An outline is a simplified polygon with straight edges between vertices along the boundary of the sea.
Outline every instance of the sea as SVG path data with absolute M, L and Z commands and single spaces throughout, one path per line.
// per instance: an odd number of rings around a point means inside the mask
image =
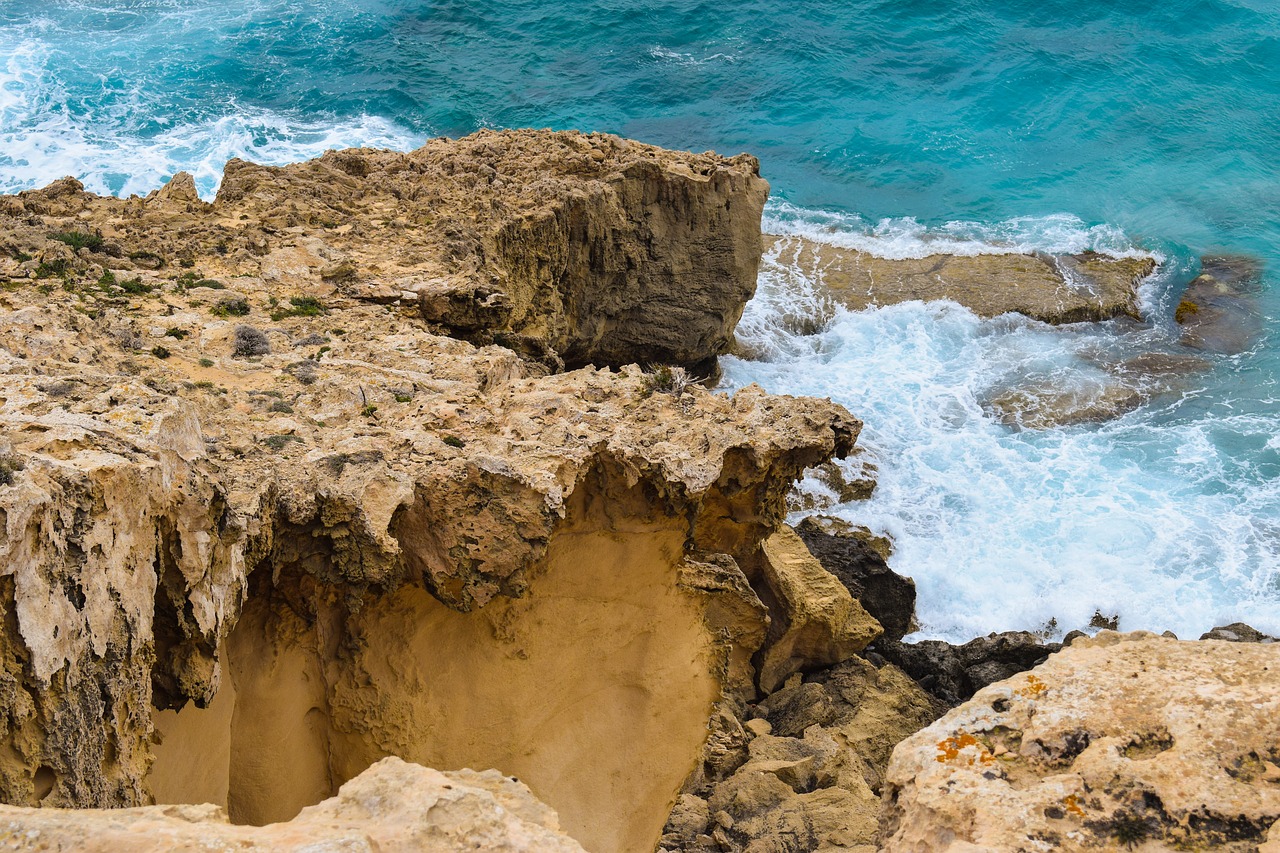
M 872 498 L 823 510 L 893 539 L 892 566 L 918 583 L 918 637 L 962 641 L 994 630 L 1035 630 L 1052 637 L 1106 617 L 1123 629 L 1170 630 L 1185 638 L 1235 620 L 1280 635 L 1280 4 L 1272 0 L 813 0 L 793 4 L 770 0 L 506 0 L 0 0 L 0 192 L 15 192 L 73 174 L 98 193 L 144 194 L 185 169 L 210 199 L 231 156 L 280 165 L 348 145 L 412 149 L 431 136 L 461 136 L 482 128 L 539 127 L 610 132 L 672 148 L 755 154 L 772 186 L 764 228 L 892 258 L 1029 251 L 1150 255 L 1162 265 L 1141 290 L 1148 321 L 1051 327 L 1012 315 L 984 321 L 952 303 L 910 303 L 852 313 L 824 300 L 802 272 L 768 257 L 739 333 L 749 358 L 724 358 L 724 389 L 756 383 L 775 393 L 830 396 L 865 422 L 857 465 L 874 464 L 878 483 Z M 1030 430 L 1004 424 L 984 404 L 994 389 L 1029 378 L 1063 387 L 1099 381 L 1101 365 L 1139 353 L 1177 349 L 1173 308 L 1205 255 L 1244 255 L 1262 263 L 1263 335 L 1244 353 L 1210 356 L 1210 367 L 1109 422 Z M 821 481 L 807 477 L 800 488 L 816 499 L 833 500 Z M 819 321 L 799 327 L 786 319 L 804 311 Z

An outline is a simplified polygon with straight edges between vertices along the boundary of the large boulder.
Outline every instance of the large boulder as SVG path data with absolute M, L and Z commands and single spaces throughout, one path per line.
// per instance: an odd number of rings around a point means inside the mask
M 886 774 L 881 848 L 887 853 L 985 850 L 1210 849 L 1241 852 L 1258 850 L 1280 818 L 1280 664 L 1274 646 L 1213 641 L 1182 642 L 1142 632 L 1126 635 L 1104 630 L 1094 638 L 1081 638 L 1034 670 L 984 688 L 966 703 L 896 746 Z
M 822 291 L 852 310 L 916 300 L 926 301 L 947 300 L 957 302 L 984 318 L 1015 312 L 1052 324 L 1105 320 L 1121 317 L 1139 318 L 1137 287 L 1157 266 L 1150 258 L 1117 258 L 1090 252 L 1074 255 L 1019 254 L 963 255 L 938 254 L 922 258 L 885 259 L 863 252 L 791 236 L 765 238 L 765 264 L 798 269 Z
M 811 554 L 798 534 L 790 527 L 784 526 L 764 542 L 761 563 L 767 588 L 765 603 L 770 606 L 773 621 L 759 665 L 759 684 L 763 693 L 771 692 L 794 672 L 828 666 L 847 659 L 860 651 L 882 634 L 883 629 L 850 594 L 849 590 Z
M 443 773 L 387 757 L 341 787 L 335 796 L 305 809 L 291 821 L 260 827 L 230 825 L 225 812 L 213 805 L 161 806 L 113 810 L 34 809 L 0 806 L 7 850 L 160 853 L 215 850 L 274 851 L 285 853 L 403 853 L 486 850 L 539 853 L 581 853 L 583 847 L 560 831 L 556 814 L 533 796 L 524 784 L 493 771 L 460 770 Z

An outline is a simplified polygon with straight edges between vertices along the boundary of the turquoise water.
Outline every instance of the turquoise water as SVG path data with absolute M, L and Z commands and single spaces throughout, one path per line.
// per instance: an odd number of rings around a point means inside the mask
M 96 191 L 148 192 L 179 168 L 195 172 L 202 193 L 212 195 L 226 158 L 287 163 L 335 146 L 363 144 L 408 148 L 433 135 L 462 135 L 481 127 L 531 126 L 611 131 L 671 147 L 755 152 L 774 188 L 769 227 L 899 257 L 939 249 L 1000 252 L 1010 247 L 1156 253 L 1166 264 L 1144 295 L 1157 323 L 1135 334 L 1104 326 L 1056 331 L 1012 319 L 983 323 L 952 307 L 911 305 L 860 314 L 835 313 L 821 335 L 796 338 L 774 322 L 781 310 L 809 299 L 802 281 L 768 264 L 742 333 L 771 360 L 727 363 L 728 383 L 759 382 L 774 391 L 831 395 L 867 421 L 866 443 L 882 483 L 872 502 L 835 510 L 896 536 L 898 568 L 918 578 L 925 633 L 955 638 L 995 628 L 1076 627 L 1097 609 L 1121 614 L 1121 625 L 1193 634 L 1234 618 L 1280 632 L 1280 458 L 1276 279 L 1269 272 L 1263 297 L 1269 332 L 1252 352 L 1218 359 L 1208 377 L 1107 425 L 1020 434 L 989 419 L 979 403 L 994 385 L 1025 373 L 1091 382 L 1101 352 L 1117 356 L 1167 345 L 1169 306 L 1205 252 L 1246 253 L 1280 271 L 1280 8 L 1274 3 L 1019 0 L 932 3 L 597 2 L 411 3 L 400 0 L 128 0 L 3 0 L 0 4 L 0 189 L 11 192 L 74 173 Z

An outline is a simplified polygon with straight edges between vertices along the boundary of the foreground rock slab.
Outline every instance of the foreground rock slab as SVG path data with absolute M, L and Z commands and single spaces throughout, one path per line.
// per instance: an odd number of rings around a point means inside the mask
M 1136 286 L 1154 271 L 1157 264 L 1150 258 L 1115 258 L 1091 252 L 1064 256 L 1011 254 L 970 256 L 936 255 L 918 259 L 882 259 L 861 251 L 836 247 L 794 236 L 765 238 L 765 263 L 796 268 L 851 311 L 915 300 L 953 300 L 984 318 L 1014 312 L 1051 324 L 1106 320 L 1121 317 L 1140 319 Z
M 1124 635 L 1105 630 L 1092 639 L 1082 638 L 1032 671 L 984 688 L 969 701 L 895 747 L 886 775 L 881 848 L 889 853 L 947 851 L 1212 849 L 1245 853 L 1280 835 L 1280 654 L 1274 646 L 1213 641 L 1181 642 L 1144 633 Z
M 344 785 L 334 797 L 307 809 L 291 821 L 262 827 L 232 826 L 221 809 L 211 805 L 163 806 L 116 810 L 31 809 L 0 806 L 0 836 L 7 851 L 83 851 L 93 853 L 234 850 L 321 853 L 417 853 L 421 851 L 536 851 L 540 853 L 581 853 L 583 847 L 560 831 L 555 813 L 532 795 L 526 786 L 495 771 L 455 771 L 444 773 L 388 757 Z

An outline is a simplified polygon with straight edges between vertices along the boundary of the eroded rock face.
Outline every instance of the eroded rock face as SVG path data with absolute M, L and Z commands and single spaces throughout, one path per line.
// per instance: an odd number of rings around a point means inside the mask
M 6 847 L 11 850 L 161 853 L 221 849 L 323 853 L 416 853 L 421 850 L 448 851 L 492 850 L 579 853 L 584 848 L 560 831 L 555 813 L 533 796 L 525 785 L 495 772 L 455 771 L 443 773 L 387 757 L 341 787 L 336 795 L 304 810 L 291 821 L 264 827 L 231 826 L 224 811 L 212 805 L 162 806 L 105 811 L 18 808 L 0 805 L 0 823 L 4 824 Z
M 669 320 L 654 282 L 717 299 L 712 326 L 729 328 L 748 293 L 724 279 L 764 192 L 751 160 L 670 154 L 608 138 L 512 133 L 433 143 L 419 153 L 342 152 L 282 170 L 233 163 L 216 204 L 201 203 L 184 177 L 143 201 L 93 198 L 72 181 L 0 201 L 0 523 L 0 588 L 6 615 L 0 634 L 0 711 L 10 722 L 0 762 L 0 800 L 24 806 L 140 806 L 151 799 L 216 802 L 238 821 L 283 821 L 388 754 L 446 767 L 491 766 L 520 777 L 561 814 L 569 833 L 597 850 L 652 847 L 681 784 L 700 758 L 714 705 L 755 691 L 753 657 L 765 642 L 770 610 L 758 596 L 760 545 L 782 521 L 788 487 L 804 469 L 849 452 L 860 425 L 838 406 L 744 390 L 730 398 L 693 386 L 665 394 L 637 367 L 552 373 L 562 357 L 600 352 L 651 333 L 631 296 Z M 424 298 L 407 284 L 433 277 L 500 283 L 509 302 L 487 298 L 466 323 L 424 320 Z M 677 359 L 680 343 L 660 344 L 675 362 L 715 353 L 718 337 L 683 314 L 671 327 L 700 341 Z M 601 279 L 601 326 L 577 322 L 579 275 Z M 373 284 L 394 273 L 405 289 L 386 302 Z M 684 245 L 702 266 L 689 273 L 667 247 Z
M 306 163 L 270 168 L 232 159 L 213 205 L 198 200 L 189 176 L 181 176 L 145 200 L 100 198 L 82 192 L 73 180 L 3 201 L 0 212 L 15 218 L 3 241 L 26 257 L 24 272 L 54 266 L 138 271 L 144 283 L 197 267 L 190 284 L 212 280 L 248 293 L 274 285 L 286 311 L 291 298 L 343 296 L 411 306 L 436 327 L 479 344 L 499 343 L 557 365 L 678 364 L 708 373 L 731 342 L 733 328 L 755 289 L 759 257 L 759 220 L 768 190 L 754 158 L 673 152 L 605 135 L 530 131 L 485 131 L 460 140 L 437 139 L 410 153 L 359 149 L 333 151 Z M 50 230 L 100 233 L 97 250 L 80 255 L 45 238 Z M 40 225 L 18 225 L 34 214 Z
M 920 259 L 885 260 L 857 250 L 845 249 L 790 236 L 765 238 L 765 263 L 800 268 L 818 287 L 852 310 L 916 300 L 953 300 L 985 318 L 1015 312 L 1052 324 L 1105 320 L 1126 316 L 1140 320 L 1136 287 L 1155 270 L 1155 262 L 1148 258 L 1114 258 L 1094 253 L 1065 256 L 1005 254 L 969 256 L 935 255 Z
M 1280 671 L 1274 646 L 1213 641 L 1181 642 L 1143 633 L 1121 635 L 1105 630 L 1092 639 L 1082 638 L 1032 671 L 989 686 L 931 726 L 903 741 L 894 751 L 886 777 L 882 850 L 891 851 L 1170 849 L 1256 850 L 1280 817 Z

